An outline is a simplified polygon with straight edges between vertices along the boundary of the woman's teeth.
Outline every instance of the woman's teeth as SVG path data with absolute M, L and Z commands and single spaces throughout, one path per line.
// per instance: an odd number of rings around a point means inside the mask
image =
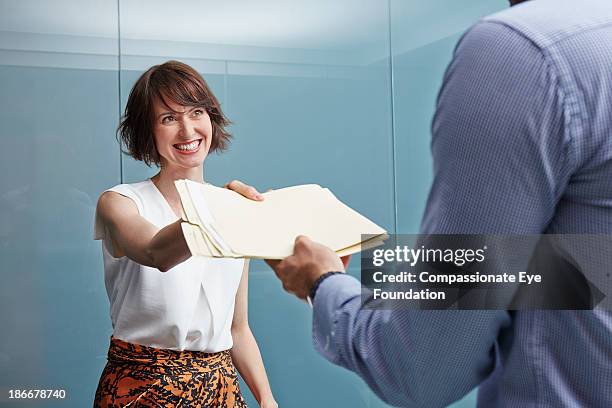
M 177 149 L 185 151 L 195 150 L 198 146 L 199 144 L 199 140 L 196 140 L 187 144 L 178 144 L 174 145 Z

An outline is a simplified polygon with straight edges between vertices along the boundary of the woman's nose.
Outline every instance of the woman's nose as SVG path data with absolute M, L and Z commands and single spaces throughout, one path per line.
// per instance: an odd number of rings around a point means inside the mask
M 191 123 L 189 119 L 184 119 L 180 121 L 181 125 L 180 132 L 181 132 L 180 136 L 184 138 L 188 138 L 194 134 L 194 127 L 192 123 Z

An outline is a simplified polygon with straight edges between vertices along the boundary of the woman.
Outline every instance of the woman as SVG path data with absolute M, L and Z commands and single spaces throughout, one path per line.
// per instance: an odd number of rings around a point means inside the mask
M 208 153 L 225 149 L 230 136 L 225 129 L 228 123 L 217 100 L 201 76 L 190 67 L 175 60 L 151 68 L 140 77 L 131 91 L 119 132 L 131 156 L 146 163 L 160 165 L 159 174 L 140 183 L 118 185 L 103 193 L 98 202 L 96 220 L 96 239 L 102 239 L 106 286 L 109 297 L 113 330 L 107 364 L 102 374 L 95 397 L 94 407 L 154 406 L 175 407 L 246 407 L 239 388 L 235 366 L 261 406 L 267 408 L 276 407 L 257 344 L 249 327 L 247 317 L 248 263 L 241 259 L 193 258 L 181 232 L 181 203 L 173 182 L 178 179 L 189 179 L 203 184 L 203 163 Z M 258 193 L 236 182 L 229 187 L 257 199 Z

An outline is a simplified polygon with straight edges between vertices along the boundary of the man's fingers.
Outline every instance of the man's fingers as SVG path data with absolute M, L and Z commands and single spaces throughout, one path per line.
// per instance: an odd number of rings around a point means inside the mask
M 294 245 L 307 245 L 313 242 L 310 238 L 304 235 L 299 235 L 295 238 Z
M 341 257 L 341 260 L 343 264 L 345 269 L 347 268 L 349 263 L 350 263 L 351 255 L 347 255 L 343 257 Z
M 283 261 L 281 260 L 267 259 L 264 260 L 272 269 L 276 270 L 277 265 L 281 262 Z
M 238 180 L 232 180 L 231 182 L 227 183 L 224 187 L 240 194 L 249 199 L 257 201 L 261 201 L 264 199 L 263 195 L 258 192 L 254 187 L 246 184 Z
M 279 279 L 284 290 L 289 293 L 297 296 L 295 292 L 293 291 L 289 280 L 287 280 L 287 272 L 286 265 L 281 265 L 279 269 L 280 264 L 286 260 L 277 260 L 267 259 L 263 261 L 265 261 L 274 271 L 276 275 Z

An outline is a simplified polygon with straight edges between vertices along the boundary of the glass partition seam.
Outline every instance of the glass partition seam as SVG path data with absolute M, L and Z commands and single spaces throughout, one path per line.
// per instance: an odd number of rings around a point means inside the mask
M 120 0 L 117 0 L 117 33 L 118 67 L 118 118 L 120 122 L 122 114 L 121 93 L 121 72 L 122 68 L 121 61 L 121 23 Z M 120 137 L 118 140 L 119 153 L 120 179 L 120 183 L 124 183 L 123 166 L 123 162 L 122 145 Z M 117 133 L 114 134 L 117 136 Z
M 395 116 L 394 83 L 394 69 L 393 58 L 392 35 L 392 19 L 391 4 L 392 0 L 387 0 L 388 10 L 388 36 L 389 58 L 389 80 L 390 102 L 391 128 L 391 133 L 392 183 L 393 221 L 393 229 L 396 235 L 398 232 L 398 217 L 397 198 L 396 153 L 395 130 Z

